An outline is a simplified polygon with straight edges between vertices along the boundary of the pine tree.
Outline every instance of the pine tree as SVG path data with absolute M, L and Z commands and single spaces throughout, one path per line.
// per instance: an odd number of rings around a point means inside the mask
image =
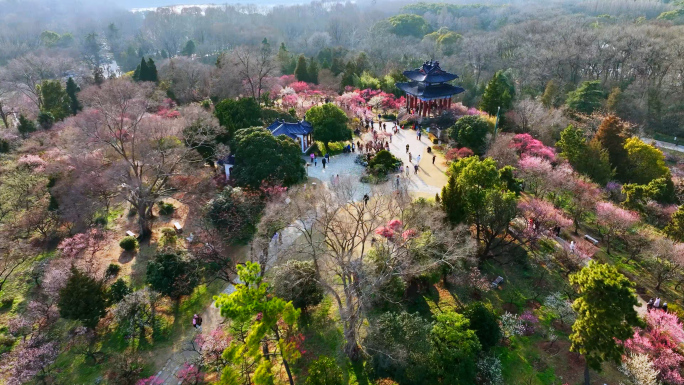
M 597 141 L 603 148 L 607 150 L 611 165 L 615 168 L 618 179 L 625 180 L 630 174 L 628 154 L 625 145 L 627 135 L 625 124 L 619 118 L 614 115 L 610 115 L 603 120 L 595 136 L 592 140 Z
M 578 287 L 579 297 L 573 302 L 573 309 L 579 314 L 572 328 L 573 332 L 569 337 L 572 343 L 570 350 L 585 356 L 585 385 L 590 385 L 589 368 L 600 371 L 603 362 L 607 361 L 619 364 L 624 353 L 623 342 L 632 337 L 634 332 L 633 327 L 643 324 L 633 307 L 639 305 L 635 295 L 632 282 L 617 271 L 616 267 L 591 261 L 588 266 L 570 277 L 570 282 Z
M 318 78 L 319 70 L 318 65 L 314 57 L 310 58 L 309 66 L 307 71 L 308 73 L 309 82 L 311 83 L 318 84 Z
M 149 72 L 148 78 L 147 81 L 158 82 L 158 74 L 156 66 L 151 56 L 148 60 L 147 64 L 147 68 Z
M 133 76 L 134 80 L 139 81 L 146 81 L 147 77 L 149 76 L 148 73 L 147 64 L 144 58 L 144 56 L 141 60 L 141 62 L 136 69 Z
M 35 122 L 29 119 L 24 115 L 20 113 L 17 129 L 23 138 L 27 138 L 29 133 L 35 132 L 37 128 Z
M 75 115 L 81 110 L 82 110 L 82 106 L 80 102 L 77 97 L 77 93 L 80 92 L 80 88 L 70 76 L 66 84 L 66 92 L 70 100 L 70 106 L 72 114 Z
M 58 304 L 60 316 L 67 319 L 80 320 L 86 327 L 93 328 L 98 325 L 99 320 L 106 314 L 107 302 L 106 289 L 102 283 L 72 267 L 72 273 L 67 282 L 65 287 L 61 289 Z
M 569 93 L 566 102 L 567 106 L 572 110 L 586 114 L 591 114 L 600 107 L 605 99 L 605 95 L 601 85 L 600 81 L 596 80 L 597 81 L 584 81 L 576 90 Z
M 498 111 L 501 125 L 503 122 L 504 113 L 511 108 L 513 99 L 515 92 L 514 86 L 503 72 L 504 71 L 498 71 L 488 84 L 485 89 L 480 106 L 481 109 L 492 116 L 496 116 Z M 499 111 L 499 106 L 501 110 Z
M 307 68 L 307 64 L 306 59 L 304 55 L 300 55 L 297 62 L 297 65 L 294 72 L 295 77 L 298 81 L 302 81 L 306 82 L 309 80 L 309 76 Z
M 196 46 L 193 40 L 189 40 L 184 47 L 181 52 L 182 55 L 190 57 L 191 56 L 195 53 L 196 47 Z

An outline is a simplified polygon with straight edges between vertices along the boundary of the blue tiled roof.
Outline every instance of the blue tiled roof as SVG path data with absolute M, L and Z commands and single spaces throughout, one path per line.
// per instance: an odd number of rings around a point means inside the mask
M 268 129 L 274 136 L 285 135 L 293 139 L 295 139 L 299 135 L 306 135 L 312 132 L 313 128 L 309 122 L 303 120 L 295 123 L 286 122 L 282 120 L 277 120 L 269 126 Z

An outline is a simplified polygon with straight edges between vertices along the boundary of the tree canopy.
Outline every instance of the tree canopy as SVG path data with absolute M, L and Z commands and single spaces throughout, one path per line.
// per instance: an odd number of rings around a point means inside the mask
M 569 108 L 575 111 L 586 114 L 590 114 L 592 113 L 601 107 L 605 99 L 605 94 L 602 88 L 600 81 L 597 80 L 593 81 L 584 81 L 576 90 L 569 93 L 566 100 L 566 103 Z
M 102 317 L 106 314 L 107 302 L 106 290 L 102 282 L 95 279 L 75 268 L 72 268 L 70 277 L 68 279 L 65 286 L 60 290 L 60 296 L 58 304 L 60 314 L 63 318 L 79 320 L 87 327 L 94 328 Z
M 228 131 L 227 135 L 223 135 L 218 139 L 220 143 L 227 143 L 233 139 L 238 130 L 250 127 L 260 126 L 262 123 L 261 119 L 262 111 L 261 107 L 257 101 L 253 98 L 241 98 L 236 100 L 232 99 L 225 99 L 215 105 L 214 113 L 218 120 L 221 126 L 225 127 Z
M 449 130 L 449 136 L 453 139 L 458 142 L 459 146 L 469 148 L 478 154 L 483 154 L 486 148 L 487 138 L 490 128 L 489 123 L 482 117 L 478 115 L 470 115 L 459 118 L 456 122 Z
M 332 103 L 327 103 L 321 106 L 315 106 L 308 110 L 306 114 L 306 120 L 312 124 L 313 128 L 313 135 L 315 140 L 324 142 L 326 146 L 331 142 L 350 140 L 352 136 L 352 131 L 347 127 L 348 118 L 344 111 Z
M 425 35 L 430 32 L 430 27 L 426 20 L 421 16 L 413 14 L 400 14 L 389 18 L 388 21 L 391 26 L 391 32 L 399 36 L 411 36 L 421 38 Z
M 585 378 L 585 385 L 589 385 L 589 375 L 588 368 L 600 371 L 602 362 L 609 361 L 619 364 L 624 353 L 624 347 L 621 343 L 633 336 L 633 328 L 642 324 L 634 307 L 639 305 L 631 281 L 617 271 L 616 267 L 591 261 L 588 266 L 570 277 L 570 282 L 577 287 L 579 297 L 573 302 L 573 308 L 578 314 L 577 319 L 573 325 L 570 337 L 572 344 L 570 350 L 584 355 L 586 361 Z
M 297 183 L 303 179 L 306 175 L 300 147 L 290 138 L 283 136 L 274 137 L 267 129 L 260 127 L 252 127 L 238 131 L 233 142 L 232 148 L 236 157 L 232 175 L 239 186 L 249 186 L 256 189 L 264 182 L 279 182 L 286 186 Z

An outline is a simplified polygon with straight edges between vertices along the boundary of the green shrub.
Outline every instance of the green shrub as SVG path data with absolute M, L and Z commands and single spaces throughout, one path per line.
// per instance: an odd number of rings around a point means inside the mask
M 381 115 L 382 118 L 388 120 L 392 121 L 396 120 L 397 117 L 396 114 L 385 114 Z
M 212 106 L 212 102 L 210 99 L 206 99 L 202 101 L 201 100 L 200 105 L 201 107 L 207 110 L 210 110 Z
M 131 290 L 123 279 L 119 278 L 110 288 L 108 293 L 108 297 L 110 304 L 114 304 L 119 302 L 126 296 L 131 293 Z
M 119 244 L 122 249 L 126 251 L 132 251 L 138 248 L 138 242 L 136 238 L 132 236 L 126 236 L 121 240 Z
M 99 215 L 94 218 L 93 223 L 98 226 L 106 226 L 108 222 L 108 218 L 106 216 L 102 215 Z
M 328 149 L 327 153 L 331 156 L 343 153 L 344 148 L 351 143 L 345 141 L 343 142 L 330 142 L 328 145 Z M 324 156 L 326 153 L 325 143 L 318 141 L 314 143 L 319 151 L 320 155 Z
M 160 215 L 164 215 L 167 216 L 173 214 L 175 208 L 172 204 L 161 201 L 159 203 L 158 201 L 159 213 Z
M 10 151 L 10 142 L 4 139 L 0 139 L 0 153 L 6 153 Z
M 385 182 L 389 179 L 387 175 L 385 174 L 374 175 L 372 174 L 366 174 L 368 175 L 363 175 L 360 179 L 361 183 L 376 184 L 380 184 Z
M 10 298 L 5 298 L 0 301 L 0 308 L 3 309 L 7 309 L 11 308 L 14 302 L 14 297 L 8 297 Z
M 679 319 L 680 321 L 684 322 L 684 309 L 680 306 L 676 304 L 672 303 L 673 304 L 668 304 L 668 312 L 675 314 Z
M 0 354 L 2 354 L 11 351 L 13 346 L 14 346 L 16 339 L 13 337 L 9 335 L 0 335 Z
M 121 266 L 117 264 L 111 263 L 107 268 L 105 273 L 107 277 L 114 277 L 118 275 L 121 269 Z
M 375 172 L 376 171 L 385 172 L 390 172 L 396 170 L 403 162 L 386 150 L 381 150 L 369 161 L 368 167 Z
M 316 360 L 312 362 L 308 369 L 308 376 L 304 385 L 342 385 L 345 383 L 343 373 L 340 367 L 336 363 L 334 359 L 325 356 L 321 356 Z
M 175 229 L 171 228 L 164 228 L 161 230 L 162 236 L 160 242 L 162 246 L 175 246 L 177 241 L 177 235 Z

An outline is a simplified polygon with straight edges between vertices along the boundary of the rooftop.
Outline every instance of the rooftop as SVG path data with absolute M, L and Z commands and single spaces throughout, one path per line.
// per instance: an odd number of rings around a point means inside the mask
M 297 122 L 292 123 L 290 122 L 286 122 L 282 119 L 278 119 L 267 128 L 274 136 L 285 135 L 293 139 L 296 139 L 298 135 L 306 135 L 312 132 L 313 129 L 311 124 L 304 120 Z
M 402 83 L 396 83 L 397 87 L 408 94 L 415 96 L 420 99 L 425 101 L 437 99 L 440 99 L 461 93 L 465 91 L 463 88 L 444 83 L 434 84 L 427 84 L 422 82 L 412 81 L 414 82 Z
M 414 70 L 404 71 L 404 75 L 412 81 L 431 83 L 443 83 L 459 78 L 456 74 L 449 73 L 441 69 L 438 61 L 425 61 L 421 67 Z

